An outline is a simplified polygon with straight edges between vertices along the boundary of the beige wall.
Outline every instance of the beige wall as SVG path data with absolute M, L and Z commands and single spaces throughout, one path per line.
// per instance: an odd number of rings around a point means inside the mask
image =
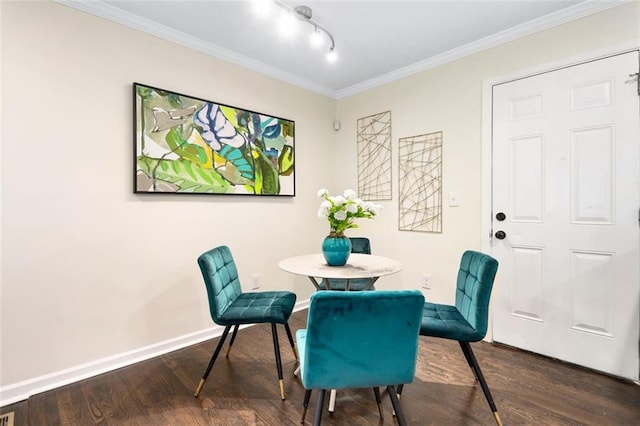
M 2 201 L 2 356 L 0 385 L 4 386 L 211 327 L 205 290 L 196 261 L 197 255 L 216 245 L 227 244 L 233 249 L 245 287 L 254 273 L 261 274 L 262 289 L 293 289 L 305 300 L 313 289 L 308 281 L 282 272 L 276 266 L 281 257 L 316 250 L 327 231 L 325 223 L 317 218 L 317 189 L 328 184 L 333 175 L 322 173 L 332 163 L 326 141 L 334 139 L 335 100 L 272 79 L 54 2 L 2 2 Z M 296 120 L 297 197 L 169 196 L 133 195 L 132 85 L 134 81 Z
M 336 145 L 340 152 L 340 167 L 346 171 L 345 181 L 358 182 L 354 166 L 356 125 L 358 118 L 385 111 L 392 111 L 393 169 L 396 184 L 398 167 L 397 150 L 398 138 L 443 131 L 443 234 L 398 232 L 397 184 L 394 185 L 394 201 L 390 203 L 381 218 L 369 228 L 372 238 L 372 249 L 402 259 L 405 268 L 401 273 L 379 281 L 378 288 L 396 284 L 402 287 L 419 287 L 421 273 L 431 273 L 433 288 L 425 293 L 430 301 L 453 303 L 455 275 L 462 252 L 467 249 L 481 250 L 482 182 L 482 99 L 483 81 L 524 69 L 623 43 L 640 41 L 640 3 L 638 1 L 578 20 L 467 57 L 416 75 L 338 101 L 337 117 L 342 123 L 342 129 L 338 134 Z M 447 207 L 447 197 L 452 190 L 459 193 L 460 207 Z
M 462 206 L 444 209 L 443 234 L 397 232 L 397 201 L 385 202 L 381 216 L 349 235 L 370 235 L 375 253 L 402 259 L 406 268 L 399 274 L 379 280 L 377 288 L 407 288 L 417 286 L 421 272 L 433 274 L 432 300 L 451 301 L 453 279 L 462 250 L 481 247 L 481 100 L 482 80 L 545 62 L 639 38 L 637 2 L 558 27 L 355 96 L 336 101 L 238 67 L 54 2 L 1 2 L 2 27 L 2 249 L 0 386 L 8 386 L 211 327 L 204 289 L 195 260 L 202 251 L 219 244 L 231 246 L 246 286 L 255 272 L 261 275 L 262 289 L 293 289 L 303 301 L 311 294 L 309 280 L 284 273 L 277 268 L 277 260 L 290 255 L 316 251 L 328 227 L 316 218 L 318 189 L 325 186 L 333 192 L 356 187 L 355 120 L 377 112 L 392 110 L 394 150 L 398 138 L 442 130 L 444 134 L 444 192 L 459 191 Z M 296 120 L 297 196 L 292 198 L 142 196 L 132 194 L 132 88 L 135 81 Z M 331 126 L 335 115 L 342 121 L 342 130 L 335 134 Z M 398 157 L 394 151 L 394 174 Z

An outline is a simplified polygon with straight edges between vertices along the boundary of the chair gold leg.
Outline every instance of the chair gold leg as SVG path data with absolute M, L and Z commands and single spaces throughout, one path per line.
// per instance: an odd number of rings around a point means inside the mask
M 232 347 L 235 341 L 236 337 L 239 327 L 239 325 L 235 325 L 229 345 L 225 354 L 225 357 L 228 358 Z
M 384 417 L 382 403 L 380 392 L 378 387 L 374 387 L 373 390 L 376 401 L 378 408 L 380 418 L 383 419 Z
M 227 337 L 230 330 L 231 326 L 226 326 L 224 331 L 222 335 L 206 369 L 194 394 L 194 397 L 198 397 L 201 390 L 216 360 Z
M 292 347 L 294 356 L 297 362 L 298 360 L 299 362 L 299 357 L 297 348 L 294 344 Z
M 293 350 L 294 356 L 296 360 L 299 360 L 298 352 L 296 346 L 295 347 L 295 342 L 289 326 L 288 323 L 285 323 L 284 326 L 291 346 Z
M 283 377 L 282 369 L 282 365 L 279 346 L 278 339 L 276 324 L 275 323 L 271 323 L 272 334 L 276 361 L 277 370 L 280 387 L 282 400 L 286 399 L 285 393 Z
M 205 381 L 205 379 L 201 378 L 201 379 L 194 394 L 194 397 L 198 397 L 204 385 Z
M 400 384 L 395 387 L 396 396 L 399 402 L 401 395 L 403 388 L 403 384 Z M 395 418 L 396 415 L 395 410 L 392 410 L 392 414 Z
M 310 398 L 311 394 L 311 389 L 307 389 L 306 391 L 305 389 L 305 393 L 303 401 L 303 410 L 301 420 L 301 424 L 304 424 L 307 411 Z
M 459 344 L 469 364 L 481 386 L 486 399 L 495 418 L 498 426 L 502 426 L 502 422 L 498 413 L 497 408 L 483 374 L 469 342 L 459 341 Z
M 321 425 L 321 421 L 323 410 L 326 391 L 325 389 L 321 389 L 319 393 L 317 401 L 317 407 L 314 419 L 314 421 L 313 425 L 315 426 L 319 426 Z
M 396 418 L 400 426 L 407 426 L 407 422 L 401 409 L 394 386 L 387 386 L 387 390 L 392 403 Z

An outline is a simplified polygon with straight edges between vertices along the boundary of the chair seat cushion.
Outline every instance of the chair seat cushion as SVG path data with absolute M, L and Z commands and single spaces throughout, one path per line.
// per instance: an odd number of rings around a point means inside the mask
M 220 317 L 218 323 L 222 325 L 250 324 L 261 323 L 278 323 L 283 324 L 287 322 L 291 314 L 296 301 L 296 297 L 295 293 L 286 291 L 267 291 L 263 292 L 249 292 L 240 294 L 236 299 L 226 310 Z
M 455 306 L 425 302 L 423 310 L 423 315 L 420 330 L 420 335 L 425 336 L 431 336 L 466 342 L 475 342 L 481 340 L 485 335 L 477 331 L 468 323 Z

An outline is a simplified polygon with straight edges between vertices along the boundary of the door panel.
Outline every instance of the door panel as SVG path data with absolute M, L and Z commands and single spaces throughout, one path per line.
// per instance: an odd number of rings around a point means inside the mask
M 493 212 L 505 212 L 506 221 L 493 220 L 492 229 L 505 231 L 507 238 L 491 240 L 492 254 L 500 261 L 500 278 L 494 294 L 493 311 L 493 338 L 497 341 L 631 379 L 638 379 L 639 362 L 638 343 L 640 335 L 640 235 L 638 221 L 640 202 L 640 110 L 636 87 L 625 83 L 638 69 L 638 52 L 631 52 L 493 86 Z
M 541 223 L 543 219 L 543 203 L 544 197 L 542 181 L 543 175 L 543 153 L 544 139 L 543 135 L 530 135 L 523 137 L 511 139 L 509 145 L 509 175 L 510 209 L 513 213 L 512 221 L 519 222 Z
M 609 337 L 613 337 L 613 308 L 612 304 L 613 298 L 609 296 L 613 284 L 609 278 L 613 273 L 613 255 L 609 253 L 593 253 L 574 250 L 571 254 L 572 312 L 572 329 Z M 590 308 L 597 305 L 598 309 Z
M 613 224 L 614 175 L 613 152 L 614 145 L 612 125 L 596 127 L 572 130 L 570 138 L 571 143 L 570 154 L 572 160 L 570 168 L 571 202 L 571 224 Z

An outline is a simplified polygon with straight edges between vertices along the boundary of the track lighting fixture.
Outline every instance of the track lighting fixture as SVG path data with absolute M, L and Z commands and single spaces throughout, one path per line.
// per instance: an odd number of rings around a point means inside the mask
M 323 33 L 327 36 L 330 42 L 330 45 L 327 59 L 331 62 L 335 61 L 336 57 L 335 46 L 335 41 L 333 36 L 329 30 L 324 26 L 316 21 L 312 17 L 312 9 L 305 5 L 296 6 L 295 8 L 291 9 L 285 4 L 281 2 L 276 2 L 282 7 L 289 10 L 289 12 L 293 12 L 298 19 L 309 24 L 314 27 L 314 32 L 312 36 L 312 42 L 314 42 L 320 44 L 321 40 L 319 36 Z
M 323 25 L 313 19 L 313 13 L 311 8 L 305 5 L 301 5 L 293 7 L 288 5 L 280 0 L 273 0 L 272 4 L 277 5 L 291 16 L 309 24 L 313 27 L 313 32 L 311 35 L 311 42 L 312 46 L 320 46 L 323 41 L 323 34 L 329 40 L 329 47 L 327 55 L 327 60 L 330 62 L 336 62 L 337 56 L 334 38 L 330 31 Z M 269 1 L 265 0 L 254 0 L 254 8 L 258 11 L 263 11 L 268 8 Z M 288 32 L 287 29 L 282 29 L 283 32 Z

